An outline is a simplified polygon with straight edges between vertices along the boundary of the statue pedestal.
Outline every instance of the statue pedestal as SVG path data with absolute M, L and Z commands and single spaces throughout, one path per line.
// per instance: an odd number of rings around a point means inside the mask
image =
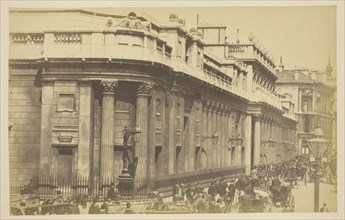
M 118 186 L 119 194 L 125 196 L 129 196 L 134 194 L 134 180 L 132 176 L 127 171 L 126 173 L 124 169 L 118 179 Z

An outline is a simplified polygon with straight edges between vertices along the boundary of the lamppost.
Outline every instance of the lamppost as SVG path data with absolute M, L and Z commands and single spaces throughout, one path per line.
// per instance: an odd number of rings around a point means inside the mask
M 228 141 L 230 144 L 229 148 L 228 149 L 230 152 L 231 150 L 231 164 L 233 164 L 235 160 L 235 164 L 236 162 L 236 160 L 234 158 L 235 154 L 237 157 L 240 157 L 240 155 L 237 155 L 234 153 L 236 145 L 237 147 L 241 147 L 243 139 L 239 133 L 238 136 L 239 137 L 230 137 L 228 140 Z M 242 163 L 242 161 L 238 161 L 241 163 Z M 241 157 L 240 160 L 242 160 Z
M 202 148 L 201 143 L 208 139 L 212 139 L 212 145 L 216 145 L 218 142 L 219 136 L 217 132 L 215 132 L 210 136 L 203 136 L 201 137 L 200 146 L 201 147 L 200 150 L 201 153 L 204 148 Z M 205 162 L 204 164 L 202 157 L 201 159 L 201 154 L 198 155 L 200 155 L 199 159 L 200 158 L 201 169 L 204 169 L 206 166 Z
M 323 172 L 320 172 L 320 168 L 322 156 L 327 147 L 328 142 L 327 140 L 323 138 L 323 131 L 320 127 L 320 123 L 318 122 L 314 131 L 314 138 L 308 140 L 308 146 L 315 158 L 315 174 L 314 195 L 314 212 L 319 212 L 319 192 L 320 176 Z
M 128 146 L 128 141 L 131 136 L 134 136 L 134 142 L 136 143 L 140 141 L 141 131 L 137 124 L 133 129 L 128 129 L 130 128 L 125 127 L 122 133 L 123 135 L 123 154 L 122 158 L 123 162 L 123 167 L 122 172 L 118 179 L 119 181 L 118 187 L 120 191 L 124 192 L 125 191 L 131 192 L 133 190 L 134 186 L 134 180 L 133 182 L 135 175 L 136 167 L 138 163 L 138 158 L 135 154 L 135 149 L 134 145 L 130 146 Z
M 219 136 L 217 132 L 215 132 L 211 135 L 213 136 L 203 137 L 202 136 L 201 143 L 208 139 L 212 139 L 212 144 L 214 145 L 218 143 Z
M 269 154 L 269 158 L 271 161 L 272 162 L 273 162 L 272 155 L 272 151 L 274 150 L 272 150 L 275 146 L 276 142 L 277 143 L 275 139 L 274 138 L 272 139 L 272 138 L 267 141 L 263 143 L 262 144 L 262 148 L 266 147 L 266 146 L 270 147 Z

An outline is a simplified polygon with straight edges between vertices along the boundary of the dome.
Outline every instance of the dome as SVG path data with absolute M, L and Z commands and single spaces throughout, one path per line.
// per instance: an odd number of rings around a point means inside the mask
M 191 28 L 190 31 L 192 33 L 197 33 L 197 29 L 195 28 Z
M 177 19 L 177 15 L 175 14 L 170 14 L 169 19 Z
M 136 17 L 136 14 L 134 12 L 130 12 L 128 15 L 128 17 Z
M 323 137 L 323 130 L 322 129 L 318 127 L 318 129 L 317 127 L 314 131 L 314 136 L 317 137 Z

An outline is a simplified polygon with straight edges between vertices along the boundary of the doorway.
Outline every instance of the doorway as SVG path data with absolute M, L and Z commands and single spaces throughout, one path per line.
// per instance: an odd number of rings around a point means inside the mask
M 73 157 L 73 150 L 71 149 L 59 149 L 58 152 L 58 178 L 61 179 L 65 179 L 69 180 L 72 179 L 72 175 Z

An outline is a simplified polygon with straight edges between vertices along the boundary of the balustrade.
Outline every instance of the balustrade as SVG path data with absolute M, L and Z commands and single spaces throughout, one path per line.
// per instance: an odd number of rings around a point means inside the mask
M 55 40 L 55 44 L 81 44 L 82 42 L 81 34 L 79 33 L 56 33 L 54 34 Z
M 12 34 L 12 43 L 15 44 L 43 44 L 44 40 L 44 35 L 40 33 L 15 33 L 17 34 Z

